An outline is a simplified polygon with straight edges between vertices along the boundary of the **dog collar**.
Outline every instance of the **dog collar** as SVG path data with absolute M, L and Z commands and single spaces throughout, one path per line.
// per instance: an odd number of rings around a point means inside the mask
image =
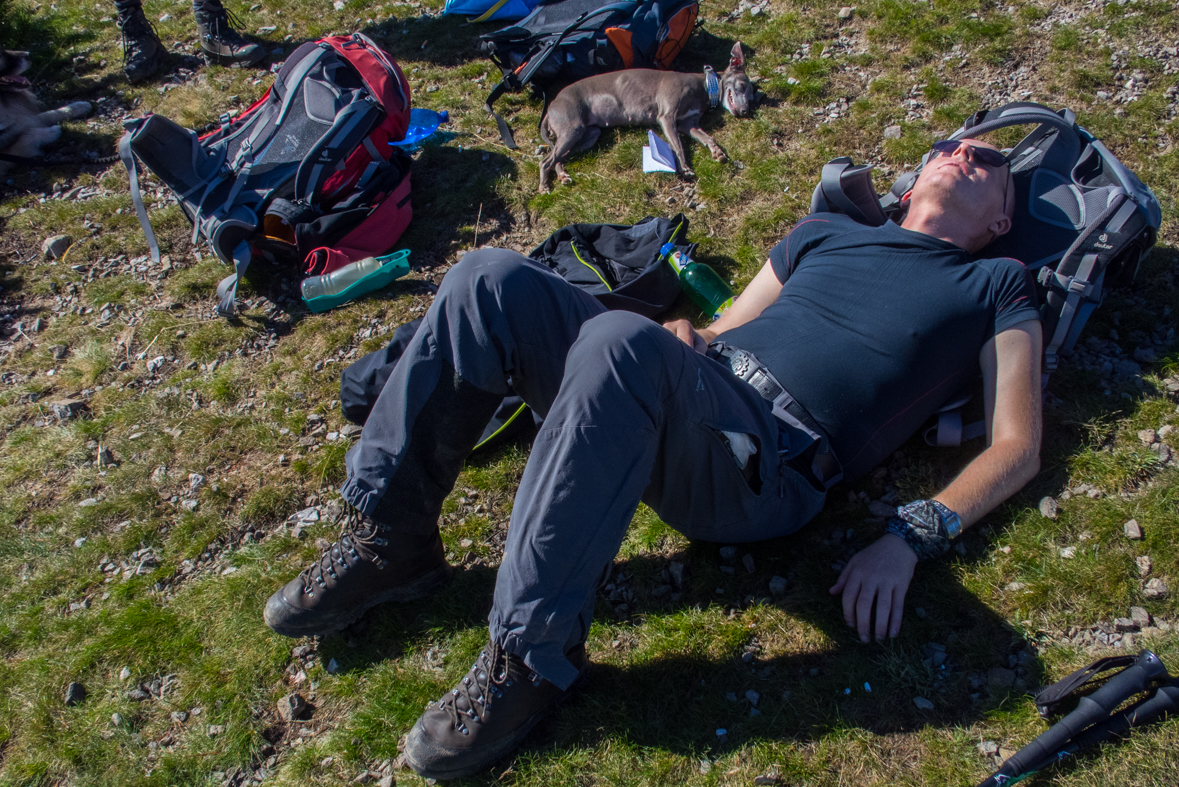
M 720 85 L 719 80 L 711 66 L 705 65 L 704 72 L 705 84 L 709 100 L 710 108 L 716 108 L 720 102 Z

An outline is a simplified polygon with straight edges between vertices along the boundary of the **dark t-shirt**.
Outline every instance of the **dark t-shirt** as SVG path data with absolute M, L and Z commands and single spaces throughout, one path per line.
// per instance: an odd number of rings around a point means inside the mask
M 719 335 L 718 340 L 755 354 L 825 430 L 849 480 L 864 475 L 888 456 L 954 395 L 970 387 L 980 374 L 979 355 L 983 345 L 998 333 L 1024 321 L 1039 319 L 1034 283 L 1020 262 L 1007 258 L 972 261 L 969 253 L 950 243 L 891 223 L 873 229 L 837 214 L 815 214 L 801 221 L 770 253 L 772 268 L 783 285 L 780 295 L 757 319 Z

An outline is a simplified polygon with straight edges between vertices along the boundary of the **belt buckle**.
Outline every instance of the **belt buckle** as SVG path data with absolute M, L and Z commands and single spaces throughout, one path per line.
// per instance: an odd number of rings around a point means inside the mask
M 734 350 L 729 358 L 729 364 L 732 371 L 735 375 L 742 379 L 746 379 L 752 365 L 750 355 L 742 350 Z

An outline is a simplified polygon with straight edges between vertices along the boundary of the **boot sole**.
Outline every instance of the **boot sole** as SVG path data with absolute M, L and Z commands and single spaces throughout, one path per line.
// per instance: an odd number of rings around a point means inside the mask
M 415 733 L 424 738 L 424 731 L 419 720 L 411 731 L 404 753 L 406 762 L 417 774 L 426 779 L 443 780 L 450 780 L 473 775 L 493 765 L 514 752 L 539 722 L 569 700 L 587 682 L 588 664 L 586 669 L 580 674 L 565 692 L 528 720 L 512 735 L 489 747 L 482 752 L 478 762 L 447 768 L 422 764 L 415 761 L 411 745 L 415 737 Z M 444 750 L 443 754 L 451 754 Z
M 256 57 L 246 60 L 239 60 L 227 55 L 222 55 L 214 53 L 202 48 L 201 52 L 207 63 L 212 64 L 228 66 L 236 65 L 246 67 L 254 65 L 265 59 L 267 53 L 265 49 L 260 49 Z
M 371 597 L 359 606 L 348 611 L 334 614 L 330 622 L 308 622 L 301 625 L 276 618 L 268 602 L 263 615 L 266 625 L 278 634 L 290 637 L 319 636 L 330 634 L 345 628 L 358 620 L 372 608 L 383 603 L 412 601 L 435 594 L 445 586 L 453 576 L 453 567 L 445 564 L 408 583 L 386 590 Z M 277 614 L 290 611 L 298 615 L 301 611 L 289 606 L 282 597 L 281 590 L 276 594 L 281 604 Z

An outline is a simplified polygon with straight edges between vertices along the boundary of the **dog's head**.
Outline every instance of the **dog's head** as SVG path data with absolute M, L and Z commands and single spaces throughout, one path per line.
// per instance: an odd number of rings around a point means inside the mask
M 728 66 L 720 76 L 721 103 L 724 108 L 732 114 L 739 117 L 746 117 L 752 114 L 756 98 L 756 89 L 745 71 L 745 58 L 741 43 L 737 42 L 731 50 L 731 58 Z
M 29 80 L 21 75 L 30 65 L 27 52 L 8 50 L 0 50 L 0 90 L 11 89 L 25 90 L 30 86 Z

